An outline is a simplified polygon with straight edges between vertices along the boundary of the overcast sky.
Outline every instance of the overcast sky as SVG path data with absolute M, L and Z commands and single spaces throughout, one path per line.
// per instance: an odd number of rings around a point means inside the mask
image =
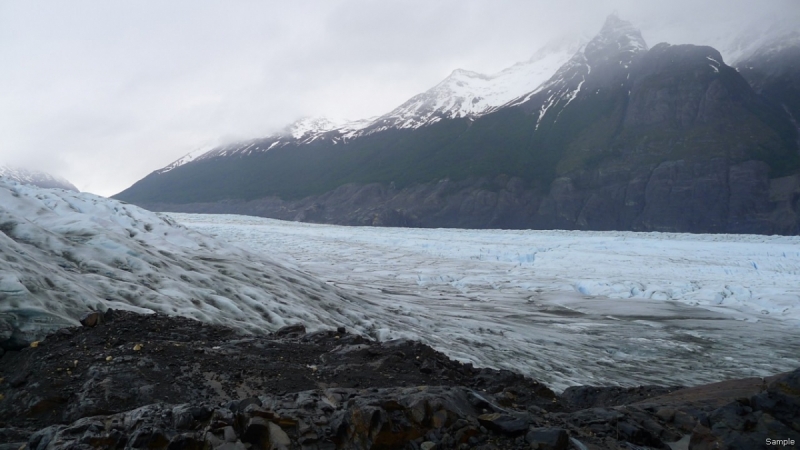
M 777 20 L 800 25 L 800 0 L 558 0 L 413 0 L 177 1 L 0 1 L 0 163 L 44 170 L 67 178 L 81 190 L 109 196 L 193 150 L 236 139 L 264 136 L 305 115 L 357 119 L 383 114 L 414 95 L 435 85 L 457 67 L 490 74 L 527 58 L 552 39 L 580 33 L 590 36 L 598 31 L 607 15 L 614 11 L 640 28 L 650 47 L 659 42 L 723 45 L 744 31 L 758 32 Z

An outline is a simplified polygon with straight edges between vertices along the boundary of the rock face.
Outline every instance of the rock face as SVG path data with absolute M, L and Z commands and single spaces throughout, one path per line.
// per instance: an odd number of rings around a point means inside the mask
M 769 168 L 764 162 L 750 160 L 736 165 L 723 158 L 700 162 L 672 161 L 634 170 L 620 168 L 578 171 L 556 179 L 547 193 L 527 187 L 522 179 L 503 176 L 454 182 L 447 180 L 400 189 L 379 184 L 346 185 L 324 194 L 290 202 L 273 197 L 255 200 L 181 204 L 144 204 L 146 208 L 158 211 L 243 214 L 298 221 L 347 225 L 482 228 L 520 228 L 586 230 L 620 230 L 711 233 L 796 234 L 800 232 L 800 175 L 769 179 Z
M 187 319 L 116 311 L 102 323 L 57 331 L 34 348 L 6 352 L 0 361 L 0 449 L 142 448 L 157 449 L 466 449 L 669 448 L 666 443 L 689 442 L 689 448 L 754 448 L 770 436 L 798 440 L 800 409 L 800 370 L 763 380 L 740 380 L 690 388 L 639 387 L 635 388 L 575 387 L 559 396 L 535 381 L 510 372 L 476 368 L 454 362 L 424 345 L 408 341 L 377 343 L 341 330 L 306 333 L 297 325 L 264 338 L 241 335 L 233 330 Z

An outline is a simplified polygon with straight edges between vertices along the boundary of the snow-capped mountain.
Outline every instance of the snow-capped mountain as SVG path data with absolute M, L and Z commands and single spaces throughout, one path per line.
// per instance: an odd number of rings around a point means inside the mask
M 444 80 L 429 90 L 415 96 L 389 113 L 378 118 L 370 128 L 372 132 L 388 128 L 416 128 L 434 123 L 443 119 L 478 116 L 496 107 L 503 105 L 523 94 L 534 90 L 553 75 L 557 70 L 582 48 L 585 40 L 581 38 L 566 38 L 551 43 L 542 48 L 531 59 L 516 64 L 494 75 L 485 75 L 462 69 L 456 69 Z
M 758 40 L 760 44 L 737 62 L 736 68 L 757 93 L 779 105 L 788 113 L 795 127 L 800 131 L 800 32 L 792 29 L 781 34 L 771 34 L 769 39 Z
M 760 54 L 771 48 L 775 51 L 797 44 L 797 24 L 789 20 L 779 20 L 767 26 L 758 28 L 754 27 L 742 31 L 732 39 L 726 39 L 722 36 L 714 42 L 709 43 L 714 47 L 718 49 L 725 58 L 727 64 L 738 67 L 746 60 L 753 58 L 756 54 Z
M 372 125 L 375 118 L 352 121 L 336 121 L 321 117 L 304 117 L 294 122 L 278 132 L 266 137 L 247 140 L 210 148 L 206 147 L 190 152 L 162 169 L 157 170 L 155 174 L 162 174 L 193 161 L 204 160 L 228 156 L 244 156 L 290 145 L 303 145 L 319 140 L 324 140 L 334 143 L 344 142 L 358 135 L 360 131 Z
M 79 190 L 67 180 L 61 177 L 55 176 L 45 172 L 7 166 L 0 166 L 0 177 L 15 181 L 19 183 L 33 185 L 45 188 L 59 188 L 78 192 Z
M 634 25 L 611 15 L 598 34 L 542 84 L 504 104 L 491 106 L 502 94 L 482 104 L 472 87 L 510 78 L 523 64 L 494 78 L 461 71 L 392 114 L 348 128 L 337 128 L 325 120 L 298 124 L 297 131 L 216 149 L 171 174 L 153 173 L 116 197 L 157 210 L 192 212 L 234 212 L 316 222 L 394 226 L 469 227 L 763 233 L 793 234 L 800 224 L 800 212 L 792 201 L 795 180 L 774 186 L 783 193 L 762 190 L 775 177 L 797 176 L 800 167 L 797 127 L 791 120 L 794 66 L 756 64 L 768 71 L 765 85 L 725 64 L 719 51 L 709 46 L 657 44 L 650 49 Z M 771 74 L 790 74 L 786 83 Z
M 606 21 L 602 29 L 586 46 L 576 53 L 548 80 L 533 91 L 508 103 L 508 106 L 517 106 L 529 103 L 528 109 L 535 108 L 537 115 L 536 130 L 548 111 L 556 105 L 558 110 L 557 115 L 572 102 L 585 86 L 586 81 L 594 69 L 594 78 L 603 84 L 607 84 L 610 78 L 624 76 L 623 84 L 630 80 L 630 68 L 636 58 L 649 50 L 639 30 L 630 23 L 612 14 Z M 536 96 L 535 102 L 530 100 Z
M 322 117 L 304 117 L 272 135 L 215 147 L 211 149 L 205 148 L 191 152 L 156 172 L 165 173 L 192 161 L 209 159 L 225 156 L 242 156 L 290 145 L 301 145 L 322 140 L 336 144 L 392 128 L 417 128 L 429 125 L 444 119 L 480 116 L 518 97 L 535 89 L 554 74 L 556 70 L 581 50 L 586 41 L 584 37 L 567 37 L 550 42 L 540 49 L 527 61 L 517 63 L 492 76 L 457 68 L 445 79 L 429 90 L 413 97 L 390 112 L 381 116 L 351 121 L 337 121 Z

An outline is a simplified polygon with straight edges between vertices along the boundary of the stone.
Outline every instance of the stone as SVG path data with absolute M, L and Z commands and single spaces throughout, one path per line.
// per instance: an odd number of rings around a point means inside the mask
M 241 442 L 237 442 L 233 443 L 229 442 L 226 442 L 216 447 L 214 447 L 214 450 L 248 450 L 246 446 Z
M 676 412 L 673 408 L 661 408 L 656 411 L 656 416 L 663 421 L 668 423 L 673 422 Z
M 5 320 L 0 319 L 0 344 L 4 341 L 9 340 L 13 334 L 14 330 L 13 326 Z
M 423 450 L 432 450 L 436 448 L 436 443 L 430 441 L 426 441 L 421 444 L 420 445 L 420 449 Z
M 534 428 L 525 435 L 525 441 L 535 448 L 542 450 L 567 450 L 569 443 L 569 437 L 565 429 L 558 428 Z
M 251 417 L 248 421 L 245 427 L 245 430 L 242 436 L 242 442 L 253 444 L 257 448 L 266 448 L 270 441 L 270 422 L 262 417 Z
M 255 405 L 259 407 L 262 406 L 262 402 L 256 397 L 249 397 L 238 402 L 235 408 L 234 412 L 240 412 L 245 411 L 247 407 L 251 405 Z
M 205 450 L 206 446 L 206 443 L 192 435 L 188 434 L 178 434 L 171 439 L 168 446 L 168 450 Z
M 99 311 L 93 311 L 88 313 L 87 313 L 80 319 L 80 323 L 85 327 L 94 327 L 100 324 L 105 323 L 105 318 L 103 313 Z
M 288 436 L 282 428 L 276 424 L 270 422 L 268 423 L 269 431 L 269 438 L 270 450 L 289 450 L 291 442 Z
M 235 431 L 233 427 L 229 426 L 223 428 L 223 439 L 228 442 L 234 442 L 238 439 Z
M 515 435 L 524 433 L 528 428 L 530 422 L 525 419 L 501 413 L 482 414 L 478 418 L 480 424 L 490 430 L 509 435 Z
M 686 433 L 691 433 L 697 424 L 697 419 L 691 415 L 685 412 L 681 411 L 676 411 L 673 416 L 673 422 L 678 429 Z
M 298 337 L 304 335 L 306 332 L 306 327 L 302 324 L 295 324 L 291 325 L 285 326 L 275 332 L 275 336 L 282 337 Z
M 434 428 L 441 428 L 447 425 L 448 415 L 446 410 L 437 410 L 431 417 L 431 423 Z

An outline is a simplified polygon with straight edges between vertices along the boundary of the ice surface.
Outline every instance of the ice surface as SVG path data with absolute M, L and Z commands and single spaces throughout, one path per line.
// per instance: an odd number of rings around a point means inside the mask
M 482 365 L 515 369 L 539 379 L 558 389 L 575 384 L 694 384 L 744 376 L 760 376 L 800 367 L 800 237 L 610 232 L 524 231 L 344 227 L 287 222 L 245 216 L 169 214 L 190 227 L 277 258 L 371 303 L 365 305 L 373 335 L 388 339 L 405 337 L 420 339 L 457 358 Z
M 20 339 L 38 338 L 48 331 L 68 325 L 77 325 L 80 317 L 90 310 L 112 308 L 180 315 L 240 328 L 252 332 L 266 332 L 291 323 L 306 322 L 311 328 L 343 325 L 365 333 L 369 332 L 359 304 L 362 300 L 305 274 L 284 266 L 263 255 L 254 255 L 239 248 L 200 234 L 161 216 L 121 202 L 87 194 L 55 189 L 42 189 L 0 179 L 0 319 L 13 325 Z
M 87 310 L 112 308 L 180 315 L 260 333 L 300 321 L 312 329 L 341 326 L 383 340 L 406 338 L 422 340 L 458 359 L 484 366 L 513 369 L 541 380 L 558 389 L 577 384 L 695 384 L 733 377 L 766 375 L 800 366 L 800 271 L 800 237 L 604 233 L 353 228 L 285 222 L 243 216 L 158 215 L 118 201 L 62 190 L 37 188 L 0 180 L 0 320 L 10 323 L 21 338 L 41 337 L 48 330 L 74 324 Z

